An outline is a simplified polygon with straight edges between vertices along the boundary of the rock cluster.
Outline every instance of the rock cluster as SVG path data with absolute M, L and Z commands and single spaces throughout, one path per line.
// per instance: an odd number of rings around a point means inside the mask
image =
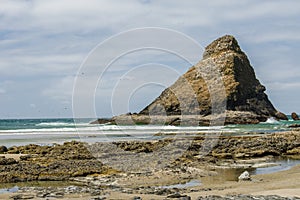
M 67 142 L 62 145 L 45 146 L 33 145 L 29 145 L 17 147 L 16 146 L 9 148 L 6 153 L 11 154 L 28 154 L 24 156 L 21 156 L 19 161 L 17 161 L 12 158 L 8 158 L 0 157 L 0 182 L 13 182 L 43 180 L 49 180 L 53 181 L 58 180 L 66 180 L 71 177 L 82 176 L 97 173 L 105 173 L 106 167 L 99 161 L 94 159 L 83 143 L 77 142 Z
M 9 158 L 0 157 L 0 182 L 13 182 L 43 180 L 69 180 L 73 177 L 84 177 L 88 175 L 99 174 L 103 175 L 108 174 L 118 174 L 119 172 L 152 173 L 152 170 L 159 170 L 163 169 L 166 171 L 171 170 L 175 171 L 183 168 L 186 173 L 180 172 L 184 178 L 191 178 L 190 174 L 202 176 L 208 173 L 205 171 L 194 172 L 189 172 L 188 167 L 187 163 L 195 163 L 199 166 L 201 164 L 214 163 L 219 160 L 224 159 L 242 159 L 272 156 L 300 155 L 300 134 L 296 131 L 281 133 L 276 133 L 268 135 L 246 136 L 220 136 L 217 143 L 213 148 L 209 150 L 205 156 L 201 156 L 201 149 L 209 142 L 204 135 L 199 135 L 191 139 L 183 137 L 174 141 L 170 138 L 156 141 L 123 141 L 107 143 L 97 143 L 88 145 L 80 142 L 67 142 L 62 145 L 45 146 L 29 145 L 9 148 L 7 153 L 20 153 L 28 155 L 21 156 L 19 161 Z

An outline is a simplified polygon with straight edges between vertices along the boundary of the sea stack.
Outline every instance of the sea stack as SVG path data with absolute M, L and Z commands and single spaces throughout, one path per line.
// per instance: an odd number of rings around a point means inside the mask
M 203 72 L 212 73 L 218 73 L 213 70 L 217 70 L 221 76 L 223 84 L 224 95 L 215 97 L 219 102 L 224 102 L 226 113 L 225 124 L 239 124 L 258 123 L 262 121 L 266 121 L 269 117 L 274 117 L 278 119 L 287 119 L 283 113 L 277 111 L 272 104 L 265 93 L 266 88 L 258 80 L 246 54 L 241 49 L 237 41 L 233 36 L 226 35 L 217 39 L 207 46 L 204 51 L 203 58 L 200 62 L 193 66 L 172 85 L 161 93 L 162 94 L 137 114 L 128 114 L 115 117 L 111 120 L 121 123 L 127 123 L 129 116 L 132 121 L 139 123 L 152 123 L 159 122 L 164 118 L 163 123 L 180 125 L 180 116 L 189 114 L 191 119 L 198 120 L 199 124 L 208 124 L 212 113 L 212 107 L 211 88 L 207 87 L 209 83 L 213 84 L 215 80 L 208 80 L 203 77 Z M 187 86 L 192 92 L 187 92 Z M 202 70 L 202 74 L 199 74 L 199 70 Z M 212 70 L 211 66 L 216 67 Z M 196 99 L 196 102 L 192 100 L 190 99 Z M 186 111 L 183 114 L 182 110 Z

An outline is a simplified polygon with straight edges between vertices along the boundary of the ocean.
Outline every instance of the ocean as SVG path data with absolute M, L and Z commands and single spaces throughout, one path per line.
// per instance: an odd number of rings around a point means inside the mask
M 210 126 L 189 126 L 174 126 L 152 125 L 121 126 L 115 125 L 93 125 L 89 123 L 95 119 L 78 119 L 67 118 L 63 119 L 0 119 L 0 146 L 3 145 L 8 147 L 16 145 L 36 144 L 43 145 L 50 145 L 54 143 L 62 143 L 66 141 L 77 140 L 87 142 L 105 142 L 125 140 L 148 140 L 161 139 L 176 134 L 185 133 L 191 135 L 199 133 L 213 133 L 215 132 L 234 135 L 265 134 L 282 131 L 290 130 L 289 125 L 298 123 L 292 120 L 286 121 L 277 121 L 273 119 L 269 119 L 265 122 L 253 125 L 242 125 Z

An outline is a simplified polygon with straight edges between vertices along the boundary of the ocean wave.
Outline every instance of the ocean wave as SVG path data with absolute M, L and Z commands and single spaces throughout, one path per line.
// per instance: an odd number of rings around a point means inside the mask
M 268 118 L 266 122 L 261 122 L 261 124 L 279 124 L 280 122 L 273 117 L 269 118 Z
M 70 123 L 60 122 L 41 122 L 43 123 L 39 123 L 34 126 L 74 126 L 74 123 Z
M 138 134 L 138 133 L 142 134 L 151 132 L 155 133 L 159 131 L 166 132 L 183 132 L 181 131 L 187 132 L 216 131 L 220 131 L 224 127 L 220 126 L 193 127 L 161 126 L 156 126 L 152 125 L 144 126 L 129 126 L 107 125 L 88 125 L 86 124 L 83 126 L 62 127 L 54 127 L 53 123 L 48 123 L 53 125 L 53 127 L 49 127 L 43 128 L 20 129 L 10 130 L 0 130 L 0 134 L 30 134 L 28 133 L 35 134 L 45 134 L 50 133 L 48 134 L 71 133 L 79 133 L 77 134 L 86 133 L 102 133 L 109 134 L 111 131 L 112 133 L 119 132 L 129 132 Z M 61 124 L 63 123 L 58 123 Z
M 91 124 L 85 123 L 80 123 L 68 122 L 70 123 L 64 122 L 41 122 L 43 123 L 39 123 L 34 126 L 41 127 L 68 127 L 73 126 L 71 127 L 78 126 L 91 126 Z

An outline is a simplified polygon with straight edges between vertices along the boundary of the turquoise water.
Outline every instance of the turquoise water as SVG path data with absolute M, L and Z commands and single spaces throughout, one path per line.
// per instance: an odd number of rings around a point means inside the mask
M 66 119 L 0 119 L 0 145 L 10 146 L 17 145 L 23 145 L 33 143 L 43 145 L 47 145 L 55 143 L 61 143 L 72 140 L 79 140 L 87 142 L 99 142 L 125 140 L 146 140 L 161 139 L 171 133 L 174 134 L 181 134 L 183 133 L 191 135 L 199 133 L 220 133 L 236 135 L 270 133 L 290 130 L 289 125 L 300 123 L 300 121 L 295 121 L 291 120 L 287 121 L 277 121 L 273 119 L 270 119 L 266 122 L 253 125 L 243 125 L 211 126 L 190 126 L 175 126 L 153 125 L 120 126 L 116 125 L 91 125 L 90 123 L 94 119 L 75 119 L 70 118 Z

